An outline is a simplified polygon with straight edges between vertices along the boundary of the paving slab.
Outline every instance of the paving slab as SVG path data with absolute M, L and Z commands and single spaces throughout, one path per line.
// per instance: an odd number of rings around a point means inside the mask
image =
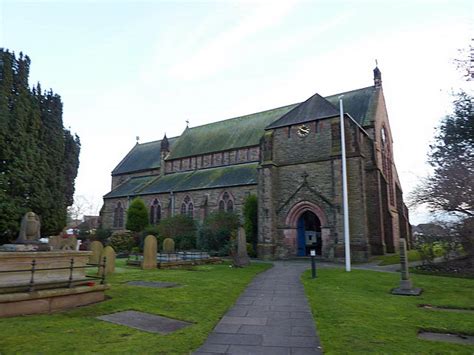
M 180 285 L 176 283 L 166 282 L 161 282 L 141 281 L 131 281 L 126 283 L 128 284 L 126 285 L 133 286 L 147 287 L 154 288 L 170 288 L 179 286 Z
M 319 354 L 323 353 L 309 305 L 304 292 L 304 288 L 300 281 L 301 273 L 309 266 L 303 263 L 285 262 L 275 262 L 274 267 L 258 275 L 248 286 L 234 305 L 220 321 L 201 348 L 194 355 L 209 353 L 220 354 L 251 354 L 292 355 Z M 228 346 L 224 350 L 223 346 Z
M 125 311 L 97 317 L 98 319 L 120 325 L 126 326 L 144 331 L 162 334 L 167 334 L 191 325 L 191 323 L 186 322 L 146 313 L 134 311 Z

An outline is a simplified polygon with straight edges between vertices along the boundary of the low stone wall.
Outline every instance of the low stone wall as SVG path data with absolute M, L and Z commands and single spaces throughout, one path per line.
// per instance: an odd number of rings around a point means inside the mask
M 49 313 L 69 309 L 74 307 L 86 305 L 102 301 L 105 299 L 104 291 L 109 287 L 105 285 L 97 285 L 93 286 L 82 286 L 71 288 L 66 288 L 20 293 L 0 294 L 0 317 L 11 317 L 15 316 L 45 313 Z
M 62 281 L 68 281 L 70 276 L 70 269 L 52 270 L 39 270 L 41 269 L 70 267 L 72 258 L 74 261 L 74 267 L 81 267 L 86 265 L 92 252 L 88 251 L 53 251 L 49 252 L 0 252 L 0 271 L 26 270 L 22 272 L 0 272 L 0 289 L 3 287 L 18 285 L 28 285 L 31 279 L 32 260 L 36 260 L 35 269 L 39 269 L 34 274 L 34 283 L 44 283 Z M 85 279 L 85 268 L 73 269 L 73 280 Z

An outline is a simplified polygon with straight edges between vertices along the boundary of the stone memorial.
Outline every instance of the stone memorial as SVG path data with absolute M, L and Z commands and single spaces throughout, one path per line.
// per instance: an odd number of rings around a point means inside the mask
M 28 212 L 22 219 L 18 238 L 14 244 L 7 244 L 0 247 L 0 317 L 6 317 L 22 315 L 53 312 L 98 302 L 105 299 L 104 291 L 109 287 L 100 279 L 100 283 L 86 278 L 86 267 L 92 252 L 76 250 L 77 241 L 75 237 L 62 238 L 61 236 L 53 237 L 49 245 L 40 241 L 41 224 L 38 216 L 32 212 Z M 53 246 L 56 250 L 51 250 Z
M 51 250 L 76 250 L 78 242 L 76 237 L 74 236 L 69 236 L 65 237 L 60 235 L 56 236 L 51 236 L 49 239 L 48 246 L 49 244 Z
M 101 263 L 100 257 L 102 253 L 104 248 L 101 242 L 99 241 L 93 241 L 90 245 L 90 250 L 92 253 L 91 257 L 90 255 L 89 263 L 94 264 L 99 264 L 100 261 Z
M 400 238 L 400 254 L 401 272 L 401 276 L 400 287 L 392 289 L 391 293 L 397 295 L 419 296 L 423 290 L 420 288 L 413 288 L 412 282 L 409 275 L 408 263 L 407 252 L 406 240 L 404 238 Z
M 19 235 L 16 241 L 12 244 L 5 244 L 0 247 L 0 251 L 16 252 L 37 251 L 46 251 L 51 249 L 47 244 L 40 242 L 41 234 L 40 235 L 41 225 L 39 217 L 35 213 L 30 211 L 25 214 L 21 222 Z
M 103 250 L 101 255 L 100 258 L 100 262 L 104 262 L 103 261 L 104 256 L 106 258 L 105 271 L 103 267 L 98 268 L 100 269 L 99 273 L 101 276 L 103 272 L 106 276 L 115 272 L 115 261 L 116 257 L 114 249 L 110 246 L 106 246 Z
M 233 263 L 234 267 L 241 267 L 246 266 L 250 264 L 250 260 L 247 251 L 246 235 L 244 227 L 239 227 L 236 239 L 234 245 L 236 244 L 236 248 L 234 247 L 232 251 Z
M 173 239 L 169 238 L 165 238 L 163 242 L 163 253 L 167 253 L 170 254 L 175 253 L 175 243 Z
M 157 241 L 156 237 L 152 235 L 148 235 L 145 239 L 144 242 L 143 259 L 142 266 L 141 264 L 142 269 L 156 269 L 157 267 Z

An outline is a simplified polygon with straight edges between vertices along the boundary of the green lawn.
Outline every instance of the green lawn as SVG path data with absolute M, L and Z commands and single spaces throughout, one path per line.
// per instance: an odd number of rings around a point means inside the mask
M 201 345 L 222 316 L 234 303 L 238 296 L 256 274 L 269 268 L 270 264 L 257 263 L 245 268 L 231 269 L 228 264 L 199 266 L 193 271 L 187 270 L 144 270 L 124 266 L 124 260 L 118 260 L 116 273 L 107 280 L 111 287 L 106 294 L 112 298 L 100 303 L 79 308 L 66 312 L 49 315 L 38 315 L 0 319 L 0 354 L 25 353 L 40 353 L 44 354 L 98 352 L 103 354 L 113 352 L 187 354 Z M 196 323 L 189 327 L 168 335 L 158 335 L 98 320 L 94 317 L 125 310 L 136 310 Z M 124 283 L 134 280 L 178 282 L 183 287 L 162 289 L 128 286 Z
M 330 354 L 358 353 L 409 354 L 442 354 L 451 353 L 474 354 L 474 347 L 447 343 L 426 341 L 417 339 L 417 332 L 421 329 L 455 332 L 474 335 L 474 317 L 472 313 L 458 313 L 428 310 L 416 306 L 420 304 L 427 304 L 442 306 L 474 308 L 474 280 L 421 275 L 411 275 L 415 286 L 425 288 L 423 293 L 420 297 L 390 295 L 389 291 L 399 285 L 399 274 L 357 270 L 348 273 L 340 269 L 319 269 L 317 279 L 312 279 L 309 271 L 303 274 L 303 281 L 311 306 L 325 353 Z
M 397 254 L 390 254 L 378 256 L 373 259 L 375 261 L 381 261 L 378 265 L 382 266 L 386 265 L 399 264 L 400 262 L 400 256 L 397 252 Z M 418 261 L 422 259 L 418 251 L 411 249 L 413 250 L 408 250 L 408 259 L 410 262 L 414 261 Z

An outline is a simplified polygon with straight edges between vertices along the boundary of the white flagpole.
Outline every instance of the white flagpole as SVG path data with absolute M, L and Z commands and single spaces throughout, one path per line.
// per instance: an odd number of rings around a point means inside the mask
M 345 252 L 345 261 L 346 271 L 351 271 L 350 247 L 349 226 L 348 194 L 347 193 L 347 173 L 346 158 L 345 135 L 344 119 L 343 104 L 343 95 L 339 96 L 340 110 L 340 122 L 341 144 L 341 149 L 342 157 L 341 155 L 342 167 L 342 177 L 343 199 L 344 234 Z

